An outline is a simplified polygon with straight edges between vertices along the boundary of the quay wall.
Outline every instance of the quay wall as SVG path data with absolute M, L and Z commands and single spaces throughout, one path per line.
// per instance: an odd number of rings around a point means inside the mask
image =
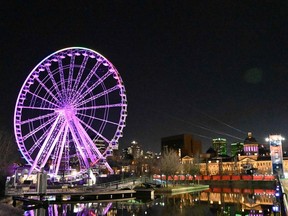
M 272 182 L 276 181 L 276 177 L 273 175 L 196 175 L 192 176 L 192 175 L 187 176 L 183 175 L 175 175 L 173 176 L 168 176 L 168 180 L 171 181 L 212 181 L 210 182 L 219 181 L 230 181 L 234 182 L 238 181 L 242 181 L 263 182 L 261 181 L 268 182 Z M 153 175 L 153 179 L 163 180 L 165 181 L 167 176 L 163 175 Z

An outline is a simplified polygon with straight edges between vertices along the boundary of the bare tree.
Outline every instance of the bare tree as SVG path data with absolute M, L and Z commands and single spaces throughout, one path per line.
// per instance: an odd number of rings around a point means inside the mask
M 182 170 L 183 174 L 187 175 L 191 175 L 194 179 L 194 176 L 200 173 L 200 169 L 199 156 L 196 155 L 193 160 L 192 162 L 188 163 L 186 163 L 182 164 Z
M 18 151 L 17 145 L 12 134 L 7 133 L 9 132 L 0 131 L 0 150 L 1 154 L 0 161 L 0 171 L 3 176 L 10 174 L 8 168 L 14 164 L 12 163 L 18 163 L 22 160 L 20 158 L 20 154 Z
M 1 152 L 0 161 L 0 197 L 3 197 L 5 194 L 5 186 L 6 178 L 8 175 L 12 175 L 14 171 L 14 164 L 16 164 L 20 163 L 21 159 L 20 158 L 20 154 L 18 151 L 17 145 L 12 134 L 7 133 L 9 132 L 1 131 L 0 129 L 0 154 Z
M 180 162 L 179 157 L 175 151 L 173 150 L 165 150 L 160 161 L 160 167 L 161 173 L 165 175 L 166 177 L 166 186 L 168 186 L 168 176 L 171 176 L 174 182 L 174 176 L 179 170 L 181 166 Z

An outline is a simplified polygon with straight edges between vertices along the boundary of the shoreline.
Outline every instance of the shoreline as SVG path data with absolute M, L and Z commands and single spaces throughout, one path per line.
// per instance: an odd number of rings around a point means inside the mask
M 176 194 L 174 193 L 179 193 L 196 192 L 201 191 L 209 189 L 209 185 L 195 185 L 191 186 L 180 186 L 170 187 L 156 188 L 155 191 L 156 194 L 167 193 Z

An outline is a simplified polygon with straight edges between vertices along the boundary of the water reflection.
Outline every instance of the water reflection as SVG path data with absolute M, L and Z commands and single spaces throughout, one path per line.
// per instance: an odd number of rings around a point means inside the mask
M 46 209 L 39 209 L 26 211 L 24 215 L 37 215 L 56 216 L 60 215 L 65 216 L 75 215 L 88 216 L 100 216 L 104 215 L 111 216 L 126 216 L 131 215 L 135 216 L 146 215 L 195 215 L 215 215 L 219 216 L 223 215 L 250 215 L 260 216 L 269 215 L 273 215 L 273 205 L 275 208 L 277 190 L 269 189 L 246 189 L 224 188 L 211 188 L 210 190 L 194 193 L 188 193 L 169 195 L 160 195 L 156 196 L 155 200 L 144 200 L 136 199 L 111 202 L 79 203 L 58 203 L 52 204 Z

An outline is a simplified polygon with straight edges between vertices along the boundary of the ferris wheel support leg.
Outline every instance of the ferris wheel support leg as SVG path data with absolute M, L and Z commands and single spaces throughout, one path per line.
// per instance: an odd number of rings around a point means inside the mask
M 105 162 L 104 164 L 108 170 L 109 170 L 110 174 L 114 174 L 114 172 L 110 165 L 109 166 L 108 162 Z

